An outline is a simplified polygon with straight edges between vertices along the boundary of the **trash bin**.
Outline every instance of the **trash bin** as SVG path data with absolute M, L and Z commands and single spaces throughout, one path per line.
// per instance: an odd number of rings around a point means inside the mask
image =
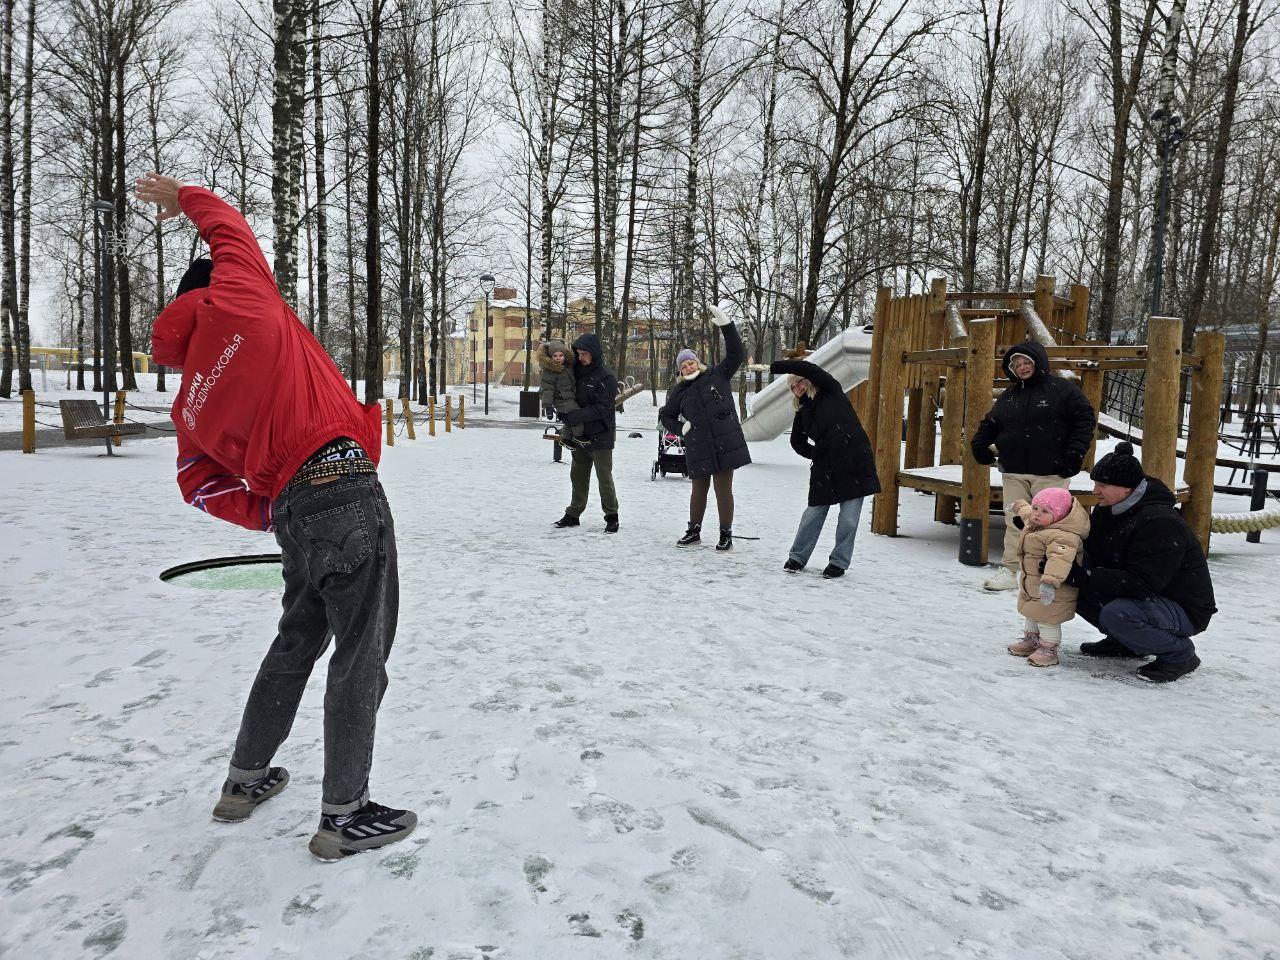
M 541 413 L 540 406 L 540 393 L 536 390 L 521 390 L 519 394 L 519 416 L 523 418 L 539 418 Z

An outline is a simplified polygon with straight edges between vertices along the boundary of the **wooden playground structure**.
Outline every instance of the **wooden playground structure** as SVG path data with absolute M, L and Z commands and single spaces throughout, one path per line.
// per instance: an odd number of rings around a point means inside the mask
M 951 292 L 945 278 L 934 278 L 929 293 L 897 297 L 882 286 L 877 295 L 869 378 L 850 394 L 871 440 L 882 488 L 874 503 L 872 531 L 881 535 L 897 536 L 900 491 L 905 487 L 935 495 L 935 520 L 961 527 L 960 562 L 974 566 L 987 563 L 990 510 L 1002 504 L 997 471 L 974 461 L 968 441 L 1000 391 L 1009 385 L 999 362 L 1009 346 L 1031 340 L 1046 348 L 1055 375 L 1074 377 L 1096 412 L 1101 406 L 1104 373 L 1109 370 L 1145 370 L 1145 390 L 1141 455 L 1144 472 L 1165 482 L 1181 502 L 1183 515 L 1208 552 L 1225 339 L 1220 332 L 1199 331 L 1191 355 L 1182 354 L 1182 320 L 1168 317 L 1150 317 L 1147 345 L 1107 345 L 1086 340 L 1089 288 L 1076 284 L 1060 295 L 1051 276 L 1040 276 L 1031 291 L 993 292 Z M 1180 385 L 1183 370 L 1191 373 L 1191 393 L 1182 484 L 1175 484 L 1175 463 L 1179 455 Z M 1086 471 L 1071 484 L 1073 493 L 1087 505 L 1094 502 Z M 1094 463 L 1096 438 L 1084 461 L 1084 471 Z

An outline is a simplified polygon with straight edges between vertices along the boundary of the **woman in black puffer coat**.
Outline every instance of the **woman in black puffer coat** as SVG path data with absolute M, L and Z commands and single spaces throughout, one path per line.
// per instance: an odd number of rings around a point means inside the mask
M 725 357 L 720 363 L 709 369 L 700 363 L 695 352 L 686 348 L 677 355 L 677 363 L 681 379 L 669 392 L 666 402 L 659 413 L 660 422 L 669 433 L 683 435 L 687 470 L 692 483 L 688 530 L 676 543 L 682 546 L 698 543 L 710 487 L 714 481 L 720 528 L 717 550 L 731 550 L 734 506 L 732 489 L 733 471 L 750 463 L 751 459 L 735 407 L 730 379 L 743 363 L 745 352 L 738 330 L 722 308 L 710 307 L 712 322 L 720 328 L 725 342 Z
M 784 568 L 791 573 L 804 569 L 815 547 L 831 505 L 839 505 L 835 544 L 823 576 L 830 579 L 842 576 L 851 562 L 856 533 L 864 498 L 881 492 L 870 442 L 846 394 L 834 377 L 814 364 L 804 361 L 775 361 L 770 368 L 774 374 L 788 374 L 796 411 L 790 441 L 795 452 L 812 461 L 808 502 Z

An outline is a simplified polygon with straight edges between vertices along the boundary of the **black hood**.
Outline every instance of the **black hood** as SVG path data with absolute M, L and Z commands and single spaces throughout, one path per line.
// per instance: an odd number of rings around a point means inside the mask
M 572 347 L 575 351 L 582 350 L 587 352 L 591 355 L 593 364 L 603 366 L 604 351 L 598 336 L 594 333 L 587 333 L 582 335 L 573 342 Z
M 1010 363 L 1013 356 L 1017 354 L 1023 354 L 1032 358 L 1035 364 L 1036 370 L 1030 379 L 1034 380 L 1038 377 L 1050 375 L 1049 359 L 1046 350 L 1039 344 L 1031 341 L 1027 341 L 1010 347 L 1005 353 L 1002 362 L 1002 367 L 1007 378 L 1015 383 L 1020 381 L 1010 368 Z

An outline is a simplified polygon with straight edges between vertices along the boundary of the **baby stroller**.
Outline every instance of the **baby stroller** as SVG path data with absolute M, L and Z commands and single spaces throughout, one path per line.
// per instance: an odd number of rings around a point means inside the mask
M 668 433 L 664 426 L 658 425 L 658 441 L 657 458 L 654 462 L 651 471 L 651 481 L 655 481 L 660 473 L 664 477 L 669 473 L 676 473 L 687 477 L 686 456 L 682 437 L 675 434 Z

